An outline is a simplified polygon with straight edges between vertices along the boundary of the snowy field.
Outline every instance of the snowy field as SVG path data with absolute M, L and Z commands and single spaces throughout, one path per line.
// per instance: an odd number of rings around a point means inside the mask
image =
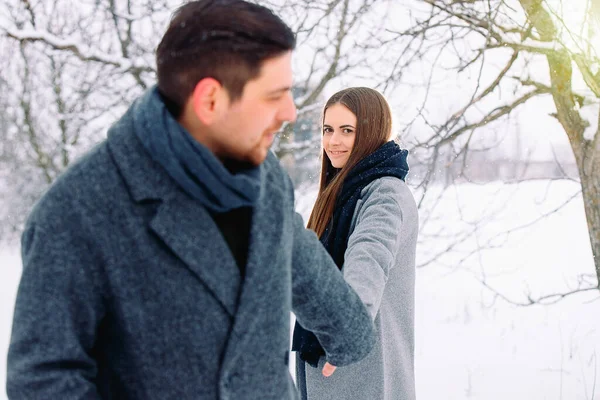
M 483 286 L 482 280 L 502 296 L 515 303 L 526 303 L 528 295 L 538 298 L 549 294 L 567 292 L 575 288 L 579 279 L 593 284 L 593 262 L 577 183 L 564 181 L 538 181 L 511 185 L 489 184 L 484 186 L 462 185 L 435 196 L 439 201 L 434 213 L 426 212 L 432 204 L 425 202 L 422 207 L 422 241 L 417 263 L 422 265 L 439 253 L 443 255 L 419 269 L 417 274 L 416 365 L 418 399 L 549 400 L 600 400 L 600 297 L 593 291 L 569 296 L 556 304 L 527 306 L 512 305 Z M 17 249 L 5 249 L 0 254 L 2 273 L 0 299 L 0 382 L 5 383 L 6 350 L 9 339 L 12 309 L 21 267 Z M 306 218 L 315 196 L 314 188 L 298 191 L 297 208 Z M 452 240 L 467 230 L 474 233 L 470 238 L 447 249 Z M 0 400 L 6 397 L 4 387 L 0 391 Z M 568 198 L 573 198 L 564 207 L 560 207 Z

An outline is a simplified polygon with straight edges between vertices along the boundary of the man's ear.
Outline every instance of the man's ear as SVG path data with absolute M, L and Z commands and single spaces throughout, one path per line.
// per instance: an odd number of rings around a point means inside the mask
M 198 82 L 192 94 L 192 107 L 196 115 L 201 122 L 206 125 L 212 124 L 220 115 L 226 106 L 228 99 L 225 88 L 214 78 L 207 77 Z

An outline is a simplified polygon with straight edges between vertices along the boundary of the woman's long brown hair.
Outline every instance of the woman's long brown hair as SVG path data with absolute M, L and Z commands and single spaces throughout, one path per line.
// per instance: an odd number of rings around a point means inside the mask
M 333 216 L 336 199 L 350 170 L 361 160 L 372 153 L 385 143 L 390 140 L 392 131 L 391 111 L 385 98 L 376 90 L 364 87 L 354 87 L 342 90 L 334 94 L 327 102 L 323 111 L 323 122 L 328 108 L 336 104 L 340 104 L 346 107 L 356 116 L 357 122 L 354 145 L 348 160 L 341 169 L 334 168 L 324 149 L 322 151 L 322 161 L 318 196 L 310 216 L 307 227 L 314 230 L 320 238 Z

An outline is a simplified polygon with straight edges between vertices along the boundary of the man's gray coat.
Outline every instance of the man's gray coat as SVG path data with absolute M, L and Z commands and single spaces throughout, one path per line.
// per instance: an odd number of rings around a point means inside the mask
M 350 288 L 314 234 L 304 228 L 301 218 L 294 212 L 293 185 L 272 154 L 261 167 L 262 181 L 259 200 L 253 211 L 248 259 L 243 280 L 225 240 L 206 210 L 188 195 L 150 158 L 135 135 L 126 117 L 110 129 L 108 138 L 60 177 L 32 212 L 22 238 L 23 272 L 17 297 L 8 359 L 7 390 L 10 399 L 186 399 L 279 400 L 297 397 L 287 366 L 288 361 L 290 310 L 304 326 L 315 332 L 326 350 L 328 362 L 342 367 L 366 356 L 373 344 L 372 321 L 358 297 Z

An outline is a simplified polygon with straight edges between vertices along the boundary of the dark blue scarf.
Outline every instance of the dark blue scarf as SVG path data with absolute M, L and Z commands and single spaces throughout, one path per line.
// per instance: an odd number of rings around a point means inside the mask
M 320 239 L 338 267 L 342 269 L 344 262 L 344 255 L 348 244 L 349 232 L 356 205 L 362 190 L 376 179 L 387 176 L 397 177 L 404 180 L 409 170 L 407 162 L 408 150 L 402 150 L 395 142 L 390 141 L 359 162 L 349 173 L 336 200 L 333 217 Z M 312 366 L 317 367 L 319 358 L 326 354 L 313 333 L 305 329 L 296 321 L 293 337 L 292 351 L 299 351 L 300 358 Z
M 166 107 L 156 87 L 153 87 L 134 103 L 132 111 L 136 134 L 154 161 L 160 164 L 188 195 L 196 199 L 211 211 L 219 213 L 246 206 L 253 206 L 258 197 L 261 181 L 260 167 L 253 167 L 240 170 L 235 173 L 230 172 L 224 165 L 212 152 L 192 137 L 173 117 Z

